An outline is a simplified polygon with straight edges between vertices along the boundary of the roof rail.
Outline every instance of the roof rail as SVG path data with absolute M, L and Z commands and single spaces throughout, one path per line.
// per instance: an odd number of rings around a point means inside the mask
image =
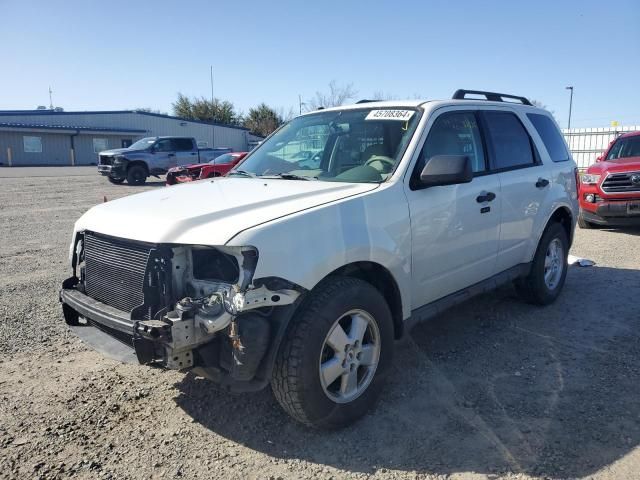
M 453 93 L 452 99 L 465 99 L 467 94 L 483 95 L 487 101 L 505 102 L 504 98 L 505 99 L 512 99 L 516 100 L 520 102 L 524 105 L 532 106 L 532 104 L 526 97 L 518 96 L 507 94 L 491 92 L 476 90 L 472 90 L 458 89 Z
M 356 104 L 361 104 L 366 103 L 377 102 L 381 100 L 364 99 L 357 101 Z

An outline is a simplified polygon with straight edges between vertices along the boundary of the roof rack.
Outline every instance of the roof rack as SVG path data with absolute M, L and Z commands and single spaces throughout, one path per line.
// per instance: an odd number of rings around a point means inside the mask
M 520 102 L 524 105 L 532 106 L 532 104 L 526 97 L 518 96 L 507 94 L 483 91 L 475 90 L 471 90 L 459 89 L 455 91 L 451 99 L 465 99 L 467 94 L 483 95 L 487 101 L 505 102 L 504 98 L 505 99 L 512 99 L 516 100 Z

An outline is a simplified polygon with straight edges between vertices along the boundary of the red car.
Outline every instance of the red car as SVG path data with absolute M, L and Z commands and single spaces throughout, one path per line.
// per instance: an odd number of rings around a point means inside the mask
M 234 167 L 246 156 L 248 152 L 234 152 L 225 154 L 219 156 L 207 163 L 182 166 L 170 168 L 166 176 L 166 184 L 171 185 L 203 179 L 216 177 L 225 175 Z
M 595 225 L 616 226 L 640 225 L 640 131 L 623 134 L 612 142 L 604 154 L 597 158 L 597 162 L 589 167 L 581 177 L 579 198 L 580 208 L 578 223 L 581 228 L 591 228 Z

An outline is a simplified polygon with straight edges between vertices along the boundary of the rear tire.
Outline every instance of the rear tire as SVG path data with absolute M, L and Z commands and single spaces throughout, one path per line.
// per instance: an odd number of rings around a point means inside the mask
M 569 247 L 567 235 L 563 226 L 557 222 L 549 225 L 543 234 L 536 251 L 529 275 L 515 282 L 516 290 L 520 297 L 529 303 L 540 305 L 548 305 L 555 301 L 562 289 L 566 278 L 568 264 L 567 260 Z
M 143 185 L 146 181 L 148 175 L 146 169 L 141 165 L 133 165 L 128 168 L 127 174 L 127 181 L 130 185 L 134 185 L 138 186 Z
M 392 361 L 394 336 L 392 318 L 388 305 L 377 289 L 362 280 L 346 277 L 330 277 L 313 290 L 294 318 L 278 354 L 271 384 L 274 395 L 285 411 L 295 419 L 311 427 L 329 429 L 338 428 L 351 423 L 363 416 L 377 399 Z
M 109 176 L 108 175 L 108 179 L 110 183 L 115 184 L 122 184 L 125 180 L 125 178 L 116 178 Z

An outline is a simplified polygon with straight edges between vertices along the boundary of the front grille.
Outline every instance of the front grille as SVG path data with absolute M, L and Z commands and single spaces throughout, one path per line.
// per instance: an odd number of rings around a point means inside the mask
M 129 313 L 144 302 L 143 288 L 146 268 L 151 247 L 124 240 L 114 239 L 89 232 L 85 232 L 84 245 L 85 277 L 85 291 L 87 295 L 105 304 Z
M 112 165 L 113 156 L 100 155 L 99 156 L 99 165 Z
M 626 172 L 622 173 L 613 173 L 608 175 L 601 186 L 602 190 L 607 193 L 619 193 L 636 192 L 640 191 L 640 182 L 633 182 L 631 177 L 640 176 L 640 172 Z

